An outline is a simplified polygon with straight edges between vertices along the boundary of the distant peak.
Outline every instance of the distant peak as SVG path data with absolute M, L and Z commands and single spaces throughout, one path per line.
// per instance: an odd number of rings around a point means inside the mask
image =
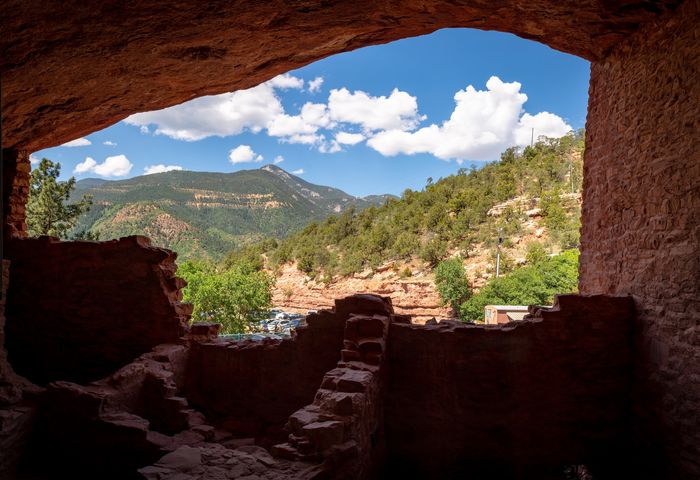
M 283 169 L 273 164 L 267 164 L 259 169 L 264 170 L 273 173 L 288 173 Z

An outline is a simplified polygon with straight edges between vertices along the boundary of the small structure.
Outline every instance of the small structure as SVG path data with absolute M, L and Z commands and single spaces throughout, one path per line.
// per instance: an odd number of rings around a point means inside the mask
M 528 313 L 528 306 L 500 305 L 486 305 L 484 313 L 484 319 L 486 324 L 502 324 L 517 320 L 522 320 Z

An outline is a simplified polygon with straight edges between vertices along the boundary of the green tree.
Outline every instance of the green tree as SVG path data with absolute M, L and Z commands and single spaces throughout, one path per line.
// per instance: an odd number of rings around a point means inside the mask
M 92 196 L 84 195 L 77 203 L 67 203 L 75 187 L 75 178 L 72 177 L 66 181 L 58 181 L 61 167 L 59 163 L 54 163 L 48 159 L 44 158 L 36 169 L 31 172 L 29 197 L 27 205 L 27 219 L 28 231 L 31 236 L 47 235 L 66 238 L 68 231 L 74 227 L 79 216 L 88 211 L 92 203 Z
M 552 302 L 555 294 L 571 293 L 577 291 L 579 250 L 568 250 L 557 256 L 543 260 L 536 264 L 520 268 L 507 275 L 493 279 L 478 293 L 462 304 L 460 309 L 462 319 L 466 321 L 482 321 L 485 305 L 546 305 Z
M 566 212 L 563 207 L 559 188 L 554 188 L 554 189 L 544 192 L 540 200 L 540 206 L 545 224 L 550 230 L 554 231 L 562 229 L 567 221 Z
M 530 265 L 536 264 L 545 261 L 548 257 L 546 250 L 541 242 L 534 241 L 527 244 L 526 262 Z
M 446 254 L 447 250 L 447 244 L 438 238 L 434 238 L 426 242 L 422 247 L 419 253 L 420 258 L 432 266 L 436 266 Z
M 460 305 L 468 300 L 471 295 L 471 291 L 462 260 L 460 257 L 441 261 L 434 270 L 435 280 L 436 287 L 441 297 L 443 305 L 450 305 L 455 313 L 459 312 Z
M 189 283 L 183 292 L 183 300 L 193 304 L 193 321 L 203 320 L 221 323 L 223 333 L 243 333 L 248 330 L 249 324 L 263 319 L 271 306 L 273 279 L 263 271 L 245 271 L 237 267 L 219 272 L 210 263 L 190 261 L 182 264 L 178 269 L 178 274 Z

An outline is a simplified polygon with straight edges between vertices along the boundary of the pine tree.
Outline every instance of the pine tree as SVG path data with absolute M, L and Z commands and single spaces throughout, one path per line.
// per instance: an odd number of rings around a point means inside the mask
M 54 163 L 48 159 L 44 158 L 36 169 L 31 172 L 29 199 L 27 205 L 27 220 L 29 235 L 34 236 L 47 235 L 65 238 L 68 231 L 74 227 L 79 216 L 83 213 L 88 211 L 92 203 L 92 196 L 84 195 L 77 203 L 67 203 L 75 187 L 75 178 L 73 177 L 66 181 L 57 181 L 60 174 L 60 163 Z

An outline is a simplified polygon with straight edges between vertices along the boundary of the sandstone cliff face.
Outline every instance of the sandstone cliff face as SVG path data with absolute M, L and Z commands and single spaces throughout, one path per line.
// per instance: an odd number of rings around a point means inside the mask
M 408 314 L 414 316 L 414 322 L 422 323 L 431 318 L 448 318 L 452 317 L 450 309 L 442 306 L 439 295 L 435 287 L 433 274 L 419 271 L 414 276 L 404 279 L 399 278 L 392 270 L 376 271 L 371 277 L 367 274 L 357 274 L 337 281 L 329 285 L 310 279 L 293 264 L 287 264 L 281 268 L 273 295 L 273 304 L 285 310 L 304 312 L 313 309 L 329 308 L 333 306 L 335 298 L 342 298 L 358 292 L 367 292 L 391 298 L 395 311 L 400 314 Z

